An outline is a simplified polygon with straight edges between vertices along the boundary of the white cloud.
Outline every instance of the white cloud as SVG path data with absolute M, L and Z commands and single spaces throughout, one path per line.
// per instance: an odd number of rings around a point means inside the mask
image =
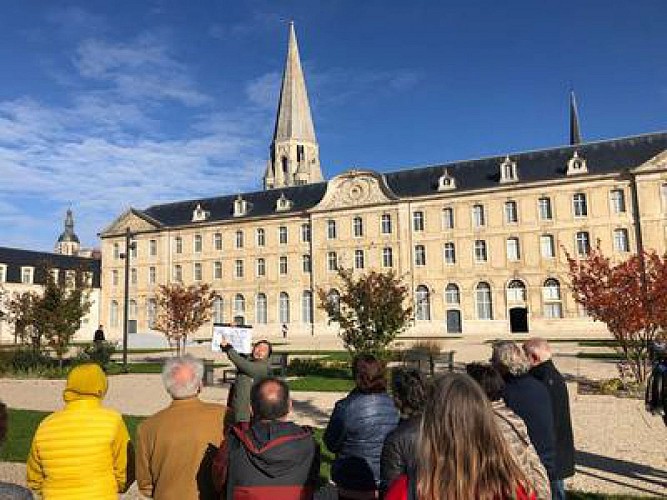
M 246 94 L 249 100 L 260 108 L 265 109 L 275 109 L 277 105 L 280 93 L 280 87 L 282 78 L 280 73 L 276 72 L 270 72 L 250 81 L 246 86 Z

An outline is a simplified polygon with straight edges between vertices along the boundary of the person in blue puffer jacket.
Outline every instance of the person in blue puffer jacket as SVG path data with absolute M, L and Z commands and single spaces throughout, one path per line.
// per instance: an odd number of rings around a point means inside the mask
M 336 455 L 331 471 L 332 480 L 337 485 L 340 499 L 349 498 L 377 498 L 380 478 L 380 460 L 383 444 L 386 437 L 399 423 L 399 414 L 391 398 L 387 393 L 387 381 L 385 364 L 371 355 L 363 354 L 358 356 L 353 360 L 352 369 L 356 387 L 345 398 L 337 402 L 325 432 L 323 440 L 327 448 Z

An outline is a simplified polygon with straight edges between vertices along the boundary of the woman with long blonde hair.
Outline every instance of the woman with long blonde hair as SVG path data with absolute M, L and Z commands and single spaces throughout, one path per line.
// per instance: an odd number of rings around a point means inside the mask
M 487 398 L 477 383 L 466 374 L 453 374 L 440 377 L 434 381 L 423 414 L 416 454 L 417 470 L 406 476 L 402 476 L 392 484 L 386 496 L 386 500 L 416 499 L 421 500 L 504 500 L 508 499 L 535 500 L 535 495 L 524 474 L 512 458 L 509 450 L 494 420 L 494 416 Z

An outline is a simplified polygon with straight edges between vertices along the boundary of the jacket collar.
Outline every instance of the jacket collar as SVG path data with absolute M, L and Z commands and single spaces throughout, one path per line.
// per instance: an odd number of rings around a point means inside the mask
M 96 398 L 88 398 L 84 399 L 79 399 L 67 402 L 64 409 L 70 410 L 91 409 L 100 408 L 102 405 L 100 399 Z

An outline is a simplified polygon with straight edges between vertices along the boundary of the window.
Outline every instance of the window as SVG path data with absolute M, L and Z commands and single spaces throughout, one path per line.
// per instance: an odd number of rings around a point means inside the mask
M 460 292 L 459 287 L 455 284 L 451 283 L 446 286 L 445 292 L 445 300 L 448 305 L 460 305 Z
M 138 255 L 138 243 L 135 239 L 130 242 L 130 255 L 132 259 L 136 259 Z
M 175 265 L 174 267 L 174 271 L 173 278 L 175 282 L 182 282 L 183 278 L 182 273 L 182 266 L 180 265 Z
M 419 232 L 420 231 L 424 231 L 424 215 L 422 211 L 417 211 L 413 213 L 413 231 Z
M 563 318 L 562 309 L 562 302 L 559 282 L 555 279 L 549 278 L 544 283 L 542 291 L 544 318 Z
M 236 248 L 243 248 L 244 244 L 244 236 L 243 231 L 239 230 L 235 232 L 235 242 Z
M 518 261 L 520 258 L 520 248 L 519 239 L 515 237 L 511 237 L 506 240 L 507 260 L 512 261 Z
M 213 264 L 213 279 L 218 280 L 222 279 L 223 269 L 222 264 L 223 263 L 219 261 L 215 261 Z
M 327 267 L 329 271 L 337 271 L 338 269 L 338 263 L 337 256 L 336 252 L 328 252 L 327 257 Z
M 290 322 L 290 306 L 289 295 L 285 292 L 281 292 L 279 296 L 279 323 L 286 324 Z
M 517 203 L 514 201 L 508 201 L 504 203 L 505 220 L 507 224 L 513 224 L 518 222 L 518 214 Z
M 588 213 L 586 195 L 583 193 L 577 193 L 573 195 L 573 211 L 575 217 L 586 217 Z
M 629 240 L 628 233 L 627 229 L 624 228 L 614 229 L 614 249 L 618 252 L 623 252 L 625 253 L 630 251 L 629 244 Z
M 618 214 L 626 212 L 625 197 L 623 189 L 615 189 L 610 192 L 610 201 L 612 213 Z
M 590 240 L 589 233 L 585 231 L 581 231 L 576 233 L 576 248 L 578 256 L 587 256 L 590 252 Z
M 265 259 L 263 258 L 258 258 L 256 261 L 256 274 L 258 277 L 265 276 L 266 274 L 266 268 Z
M 235 277 L 238 278 L 243 278 L 244 272 L 244 261 L 239 259 L 235 261 Z
M 217 251 L 222 251 L 223 247 L 223 241 L 222 234 L 218 232 L 214 234 L 213 239 L 214 245 L 214 249 Z
M 152 329 L 155 323 L 157 310 L 157 304 L 156 300 L 151 298 L 147 300 L 146 306 L 147 318 L 148 327 Z
M 264 247 L 266 244 L 265 230 L 262 228 L 258 228 L 256 231 L 256 245 L 259 247 Z
M 307 254 L 303 254 L 305 255 L 302 255 L 302 271 L 305 273 L 311 273 L 312 271 L 312 267 L 311 256 Z
M 21 283 L 25 284 L 26 285 L 30 285 L 32 284 L 33 272 L 34 269 L 31 267 L 22 267 L 21 270 Z
M 120 248 L 119 243 L 114 243 L 113 246 L 113 255 L 114 259 L 118 260 L 120 257 Z
M 7 266 L 3 264 L 1 264 L 0 267 L 0 283 L 2 283 L 6 282 L 7 276 Z
M 149 268 L 149 284 L 152 285 L 156 283 L 156 267 L 152 266 L 150 267 Z
M 423 245 L 416 245 L 415 248 L 415 265 L 418 266 L 425 266 L 426 264 L 426 257 L 425 246 Z
M 444 246 L 444 260 L 445 264 L 452 265 L 456 263 L 456 259 L 455 244 L 452 242 L 447 242 Z
M 309 223 L 305 223 L 301 225 L 301 241 L 305 243 L 307 243 L 311 242 L 311 227 Z
M 474 244 L 474 253 L 475 261 L 479 263 L 487 261 L 487 248 L 485 240 L 476 240 Z
M 540 243 L 541 253 L 542 257 L 550 259 L 555 258 L 555 244 L 553 235 L 541 235 L 540 238 Z
M 328 220 L 327 223 L 327 238 L 330 239 L 336 239 L 337 235 L 336 226 L 336 221 L 334 220 Z
M 288 231 L 287 227 L 283 226 L 279 226 L 279 244 L 284 245 L 288 243 Z
M 362 237 L 363 235 L 363 221 L 361 217 L 354 217 L 353 222 L 353 233 L 354 237 Z
M 224 323 L 223 308 L 223 299 L 220 297 L 216 297 L 213 302 L 213 323 Z
M 136 268 L 132 268 L 130 271 L 130 283 L 133 285 L 137 285 L 138 279 L 138 273 Z
M 203 244 L 202 241 L 202 236 L 200 235 L 195 235 L 194 238 L 193 244 L 195 253 L 201 253 Z
M 194 263 L 193 272 L 195 281 L 202 281 L 203 278 L 202 273 L 202 264 L 200 263 Z
M 442 216 L 442 226 L 445 230 L 454 228 L 454 211 L 452 207 L 447 207 L 443 209 Z
M 364 259 L 364 251 L 362 250 L 355 250 L 355 268 L 358 269 L 363 269 L 365 264 Z
M 308 290 L 304 290 L 302 296 L 302 322 L 306 324 L 311 324 L 313 321 L 313 299 L 312 292 Z
M 553 215 L 552 211 L 551 200 L 549 197 L 541 197 L 538 201 L 539 218 L 544 221 L 553 219 Z
M 119 325 L 119 309 L 118 302 L 114 300 L 112 300 L 110 306 L 110 314 L 109 321 L 112 327 L 118 327 Z
M 268 315 L 267 298 L 264 293 L 259 293 L 256 297 L 256 304 L 255 308 L 256 316 L 256 322 L 259 324 L 267 324 L 268 320 Z
M 182 254 L 183 250 L 183 245 L 182 238 L 179 236 L 175 238 L 175 253 L 178 254 Z
M 431 319 L 430 314 L 430 293 L 427 287 L 423 285 L 419 285 L 416 290 L 415 297 L 415 319 L 425 321 Z
M 245 299 L 243 295 L 241 294 L 236 294 L 234 300 L 234 315 L 237 316 L 243 316 L 245 313 Z
M 327 299 L 330 304 L 332 305 L 334 310 L 338 312 L 339 310 L 340 312 L 340 293 L 335 289 L 331 289 L 327 295 Z
M 280 256 L 279 259 L 279 274 L 282 275 L 287 275 L 288 273 L 288 263 L 287 256 Z
M 393 249 L 390 247 L 384 247 L 382 253 L 382 257 L 383 267 L 389 268 L 393 267 Z
M 129 308 L 128 315 L 129 319 L 136 320 L 138 315 L 138 306 L 137 301 L 133 299 L 129 301 Z
M 476 288 L 476 296 L 477 318 L 481 320 L 489 320 L 493 319 L 491 288 L 489 284 L 485 282 L 480 282 Z
M 382 234 L 391 234 L 392 232 L 392 222 L 391 215 L 389 214 L 382 214 L 381 219 L 381 230 Z
M 53 279 L 54 283 L 58 283 L 59 281 L 59 269 L 52 269 L 50 270 L 52 279 Z
M 158 255 L 157 254 L 157 240 L 153 239 L 149 240 L 149 256 L 153 257 Z
M 520 303 L 525 302 L 527 294 L 525 285 L 522 281 L 518 280 L 513 280 L 509 282 L 507 289 L 507 299 L 508 303 Z
M 112 285 L 114 286 L 118 286 L 119 284 L 119 271 L 117 270 L 113 270 L 112 273 Z

